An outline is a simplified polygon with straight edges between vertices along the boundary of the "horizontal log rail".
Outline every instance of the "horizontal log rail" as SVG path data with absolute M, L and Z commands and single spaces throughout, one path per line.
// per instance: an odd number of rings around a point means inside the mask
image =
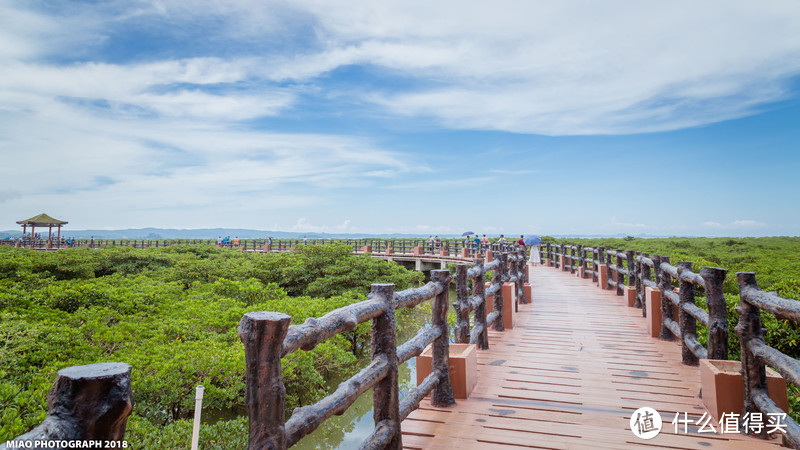
M 717 267 L 703 267 L 698 274 L 692 271 L 691 262 L 680 262 L 674 267 L 667 256 L 619 250 L 607 250 L 601 248 L 583 248 L 578 251 L 579 259 L 585 250 L 599 270 L 603 260 L 608 280 L 601 288 L 606 289 L 634 286 L 637 294 L 635 306 L 641 307 L 643 316 L 647 316 L 645 290 L 649 288 L 661 293 L 661 326 L 659 340 L 678 340 L 682 348 L 682 363 L 695 366 L 701 358 L 728 360 L 728 323 L 723 283 L 728 271 Z M 758 288 L 754 273 L 740 272 L 737 276 L 741 306 L 737 307 L 739 319 L 735 329 L 740 338 L 744 393 L 743 415 L 755 413 L 775 417 L 785 417 L 787 422 L 776 428 L 793 447 L 800 448 L 800 425 L 794 421 L 770 399 L 766 381 L 766 366 L 772 367 L 789 382 L 800 386 L 800 361 L 766 345 L 761 322 L 761 312 L 772 314 L 776 319 L 800 322 L 800 301 L 782 298 L 773 293 L 763 292 Z M 558 246 L 547 243 L 545 253 L 550 267 L 559 267 L 558 259 L 569 265 L 572 255 L 571 248 L 562 244 Z M 700 344 L 697 338 L 697 323 L 704 325 L 708 329 L 707 348 Z M 705 292 L 707 311 L 697 306 L 695 300 L 697 286 Z M 766 439 L 768 427 L 764 426 L 757 434 Z M 748 427 L 747 431 L 751 433 L 759 428 Z M 678 317 L 673 316 L 677 307 Z
M 633 306 L 642 309 L 642 316 L 647 317 L 645 297 L 647 287 L 657 290 L 661 295 L 661 321 L 659 338 L 663 340 L 679 340 L 682 346 L 683 364 L 696 365 L 701 358 L 727 359 L 728 324 L 725 302 L 722 287 L 727 271 L 721 268 L 703 267 L 699 274 L 692 272 L 690 262 L 680 262 L 677 267 L 670 264 L 668 257 L 632 251 L 585 247 L 562 244 L 557 246 L 547 243 L 545 253 L 548 259 L 563 259 L 566 266 L 572 258 L 572 250 L 577 251 L 581 266 L 590 260 L 596 269 L 592 275 L 593 282 L 600 284 L 603 280 L 602 289 L 613 289 L 617 295 L 623 295 L 625 287 L 633 287 L 636 292 Z M 695 286 L 700 286 L 705 292 L 708 311 L 702 309 L 695 304 Z M 707 327 L 708 333 L 707 348 L 700 344 L 697 338 L 697 322 Z M 584 253 L 592 256 L 583 259 Z M 674 317 L 675 307 L 679 317 Z M 566 267 L 561 267 L 562 271 L 569 271 Z M 675 293 L 676 282 L 679 287 Z
M 737 272 L 737 277 L 740 299 L 740 306 L 736 308 L 739 318 L 735 330 L 740 339 L 742 370 L 744 386 L 744 403 L 743 414 L 759 413 L 774 417 L 786 417 L 785 427 L 780 430 L 794 448 L 800 448 L 800 425 L 789 416 L 787 411 L 781 411 L 769 396 L 766 380 L 766 364 L 777 371 L 787 380 L 796 385 L 800 385 L 800 362 L 767 345 L 765 341 L 761 321 L 761 311 L 771 314 L 777 319 L 800 322 L 800 301 L 781 298 L 775 294 L 762 291 L 758 288 L 754 272 Z M 767 437 L 767 431 L 763 429 L 758 434 L 762 437 Z M 750 427 L 747 432 L 753 432 Z
M 373 388 L 374 430 L 363 444 L 364 448 L 402 448 L 400 422 L 419 406 L 422 399 L 430 393 L 434 406 L 448 406 L 455 403 L 449 376 L 449 329 L 447 323 L 448 299 L 451 274 L 446 270 L 433 270 L 431 274 L 431 281 L 424 286 L 395 293 L 392 284 L 373 284 L 367 300 L 335 310 L 319 318 L 310 318 L 300 325 L 289 325 L 291 318 L 283 313 L 269 312 L 247 313 L 241 320 L 239 334 L 245 346 L 247 391 L 246 395 L 250 425 L 248 448 L 286 448 L 292 446 L 331 416 L 343 413 L 362 394 Z M 357 374 L 340 384 L 335 392 L 314 404 L 296 408 L 288 419 L 284 421 L 285 390 L 281 380 L 281 358 L 298 350 L 308 350 L 341 332 L 354 329 L 357 325 L 371 320 L 372 362 Z M 396 346 L 395 309 L 412 308 L 430 299 L 434 300 L 431 326 L 423 329 L 401 346 Z M 432 370 L 425 380 L 410 391 L 403 401 L 399 402 L 398 365 L 419 354 L 432 343 Z M 482 260 L 476 260 L 474 275 L 479 280 L 486 271 Z M 467 266 L 461 265 L 456 277 L 465 278 Z M 502 262 L 486 264 L 498 272 Z
M 344 243 L 351 246 L 355 252 L 372 252 L 382 254 L 392 253 L 449 256 L 456 256 L 464 258 L 474 258 L 486 256 L 489 250 L 495 253 L 516 251 L 517 245 L 513 243 L 493 241 L 477 244 L 454 238 L 442 239 L 435 241 L 420 239 L 241 239 L 226 239 L 222 244 L 218 244 L 216 239 L 84 239 L 67 240 L 67 238 L 53 239 L 40 238 L 34 239 L 18 239 L 0 240 L 0 244 L 44 250 L 80 247 L 98 248 L 122 246 L 140 249 L 165 247 L 173 245 L 212 245 L 227 248 L 258 252 L 275 252 L 288 251 L 303 245 L 323 245 L 335 243 Z
M 505 252 L 497 255 L 497 259 L 487 264 L 482 258 L 475 259 L 472 267 L 468 269 L 465 264 L 457 264 L 456 269 L 456 301 L 453 305 L 455 309 L 457 323 L 454 331 L 456 343 L 467 343 L 476 344 L 479 349 L 484 350 L 488 349 L 488 326 L 493 325 L 497 331 L 503 331 L 502 312 L 503 302 L 502 287 L 502 275 L 508 256 Z M 488 290 L 494 295 L 494 312 L 491 316 L 491 321 L 487 315 L 486 300 Z M 485 274 L 493 270 L 493 278 L 489 289 L 485 289 Z M 474 328 L 470 330 L 470 312 L 474 312 Z M 472 295 L 470 295 L 469 286 L 470 280 L 472 285 Z

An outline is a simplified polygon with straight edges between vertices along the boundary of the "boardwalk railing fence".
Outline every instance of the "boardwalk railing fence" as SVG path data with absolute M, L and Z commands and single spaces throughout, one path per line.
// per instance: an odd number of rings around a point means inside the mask
M 449 270 L 432 270 L 428 284 L 395 293 L 393 284 L 373 284 L 366 300 L 340 308 L 318 318 L 310 318 L 300 325 L 290 325 L 291 317 L 283 313 L 266 311 L 246 313 L 240 321 L 238 332 L 245 349 L 246 404 L 249 418 L 248 449 L 289 448 L 332 416 L 344 413 L 360 395 L 373 388 L 374 429 L 361 448 L 402 448 L 400 424 L 429 393 L 434 406 L 443 407 L 455 404 L 449 372 L 449 350 L 450 332 L 447 320 L 449 289 L 452 277 Z M 515 245 L 494 245 L 496 259 L 485 264 L 482 258 L 474 259 L 471 268 L 462 262 L 456 266 L 457 310 L 456 343 L 472 342 L 482 349 L 488 349 L 488 327 L 493 325 L 496 331 L 504 331 L 502 283 L 514 283 L 518 301 L 527 302 L 524 291 L 527 275 L 525 253 Z M 286 391 L 282 381 L 281 358 L 299 350 L 310 351 L 321 343 L 366 321 L 371 321 L 371 360 L 367 366 L 351 378 L 341 383 L 333 393 L 314 404 L 296 408 L 287 420 L 284 416 Z M 15 440 L 32 440 L 91 439 L 96 436 L 91 429 L 54 428 L 49 424 L 64 414 L 54 408 L 73 397 L 84 399 L 88 398 L 57 387 L 59 380 L 50 395 L 51 415 L 48 422 Z M 397 346 L 395 312 L 399 308 L 412 308 L 433 299 L 431 323 L 402 345 Z M 422 353 L 429 344 L 432 348 L 432 371 L 421 383 L 399 400 L 398 366 Z M 114 439 L 122 439 L 130 406 L 130 365 L 113 362 L 113 382 L 128 388 L 121 401 L 127 401 L 129 406 L 115 413 L 115 424 L 107 436 Z M 111 394 L 91 399 L 78 409 L 88 414 L 81 422 L 94 423 L 91 413 L 105 414 Z M 102 365 L 69 367 L 61 372 L 77 372 L 84 379 L 109 379 L 108 368 Z M 495 295 L 494 312 L 486 315 L 486 295 Z M 493 271 L 491 287 L 484 289 L 484 275 Z M 469 313 L 475 311 L 474 326 L 470 328 Z M 472 281 L 472 296 L 468 296 L 468 280 Z M 356 241 L 352 245 L 363 247 L 364 241 Z M 277 242 L 283 248 L 284 242 Z
M 800 387 L 800 361 L 768 346 L 765 341 L 761 321 L 761 311 L 771 314 L 778 320 L 787 320 L 796 323 L 800 322 L 800 302 L 780 297 L 774 293 L 761 291 L 757 284 L 754 272 L 737 272 L 737 279 L 740 296 L 740 305 L 737 309 L 739 320 L 735 330 L 740 339 L 742 370 L 744 389 L 744 404 L 743 413 L 761 413 L 769 416 L 780 415 L 786 412 L 778 408 L 769 395 L 766 382 L 766 365 L 772 368 L 793 384 Z M 782 430 L 785 438 L 796 448 L 800 448 L 800 425 L 788 417 L 785 431 Z M 766 430 L 762 430 L 762 437 L 766 437 Z
M 322 245 L 334 243 L 344 243 L 351 246 L 356 251 L 368 250 L 375 253 L 390 253 L 411 254 L 416 248 L 423 254 L 440 256 L 479 257 L 489 250 L 494 252 L 507 251 L 516 245 L 508 243 L 490 242 L 476 246 L 473 241 L 468 243 L 461 239 L 441 239 L 438 243 L 423 239 L 266 239 L 231 239 L 225 242 L 222 247 L 239 249 L 245 251 L 286 251 L 304 245 Z M 216 245 L 216 239 L 92 239 L 76 239 L 70 244 L 66 238 L 48 240 L 39 238 L 35 239 L 27 239 L 0 240 L 0 245 L 8 245 L 42 250 L 81 247 L 99 248 L 120 246 L 138 248 L 156 248 L 174 245 Z
M 504 282 L 514 283 L 516 295 L 515 310 L 517 310 L 519 302 L 528 303 L 525 293 L 524 285 L 527 281 L 527 273 L 524 252 L 518 250 L 510 253 L 501 253 L 491 262 L 485 263 L 483 258 L 476 258 L 469 269 L 466 264 L 457 264 L 456 269 L 456 301 L 454 305 L 457 321 L 454 333 L 456 343 L 476 344 L 478 349 L 485 350 L 489 349 L 488 340 L 488 327 L 493 326 L 496 331 L 504 331 L 503 313 L 504 297 L 502 286 Z M 493 295 L 493 311 L 487 314 L 486 298 Z M 493 275 L 489 287 L 486 287 L 485 276 L 490 270 Z M 470 312 L 474 313 L 473 320 L 474 325 L 470 331 Z M 470 296 L 469 283 L 472 287 Z
M 621 250 L 608 250 L 603 247 L 594 248 L 563 244 L 545 243 L 543 253 L 549 266 L 574 273 L 576 268 L 584 267 L 583 278 L 591 278 L 602 289 L 615 291 L 616 295 L 623 295 L 623 286 L 633 286 L 636 291 L 635 307 L 642 309 L 642 315 L 647 316 L 646 289 L 658 290 L 661 296 L 661 319 L 659 340 L 678 340 L 682 348 L 682 364 L 697 365 L 700 359 L 726 360 L 729 356 L 728 343 L 729 327 L 723 285 L 728 269 L 704 266 L 698 273 L 693 272 L 691 262 L 679 262 L 675 267 L 668 256 Z M 744 395 L 743 414 L 785 415 L 786 428 L 780 430 L 793 447 L 800 448 L 800 426 L 768 396 L 765 365 L 775 369 L 789 382 L 800 387 L 800 361 L 766 345 L 760 315 L 763 310 L 781 321 L 800 322 L 800 301 L 782 298 L 773 293 L 762 292 L 757 286 L 755 273 L 739 272 L 737 278 L 739 288 L 740 306 L 736 308 L 739 318 L 735 330 L 740 340 Z M 707 348 L 699 343 L 697 336 L 698 323 L 707 328 Z M 704 292 L 707 311 L 695 304 L 698 287 Z M 765 426 L 760 435 L 767 438 Z M 673 316 L 677 307 L 678 317 Z

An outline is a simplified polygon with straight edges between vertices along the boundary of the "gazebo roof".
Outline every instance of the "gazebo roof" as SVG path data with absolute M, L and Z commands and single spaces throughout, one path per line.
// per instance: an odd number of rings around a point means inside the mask
M 15 222 L 21 225 L 46 226 L 51 226 L 67 224 L 69 222 L 56 219 L 44 213 L 38 215 L 28 219 Z

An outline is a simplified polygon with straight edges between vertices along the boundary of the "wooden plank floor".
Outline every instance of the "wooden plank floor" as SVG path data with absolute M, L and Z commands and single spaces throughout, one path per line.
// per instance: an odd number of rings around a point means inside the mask
M 699 397 L 700 384 L 698 367 L 682 366 L 679 344 L 649 338 L 640 309 L 629 308 L 611 291 L 602 291 L 592 283 L 556 269 L 539 266 L 532 271 L 533 303 L 520 306 L 515 328 L 502 333 L 490 332 L 490 350 L 478 352 L 478 384 L 468 400 L 461 400 L 452 408 L 433 408 L 427 400 L 402 423 L 404 448 L 632 448 L 643 447 L 666 448 L 740 448 L 744 449 L 779 448 L 779 440 L 763 441 L 739 434 L 699 433 L 694 423 L 706 411 Z M 641 440 L 631 432 L 629 422 L 632 412 L 646 406 L 657 409 L 664 421 L 661 433 L 651 440 Z M 692 420 L 688 434 L 676 433 L 672 421 L 677 412 L 686 412 Z

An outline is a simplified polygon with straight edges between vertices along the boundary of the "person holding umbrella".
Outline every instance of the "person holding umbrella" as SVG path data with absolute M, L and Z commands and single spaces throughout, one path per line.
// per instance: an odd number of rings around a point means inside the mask
M 462 233 L 462 237 L 466 237 L 464 243 L 464 248 L 469 248 L 471 243 L 471 235 L 476 233 L 474 233 L 470 231 Z
M 539 245 L 541 242 L 541 238 L 538 236 L 530 236 L 524 239 L 524 243 L 531 246 L 531 252 L 529 260 L 529 263 L 535 266 L 535 265 L 541 263 L 541 259 L 539 249 Z

